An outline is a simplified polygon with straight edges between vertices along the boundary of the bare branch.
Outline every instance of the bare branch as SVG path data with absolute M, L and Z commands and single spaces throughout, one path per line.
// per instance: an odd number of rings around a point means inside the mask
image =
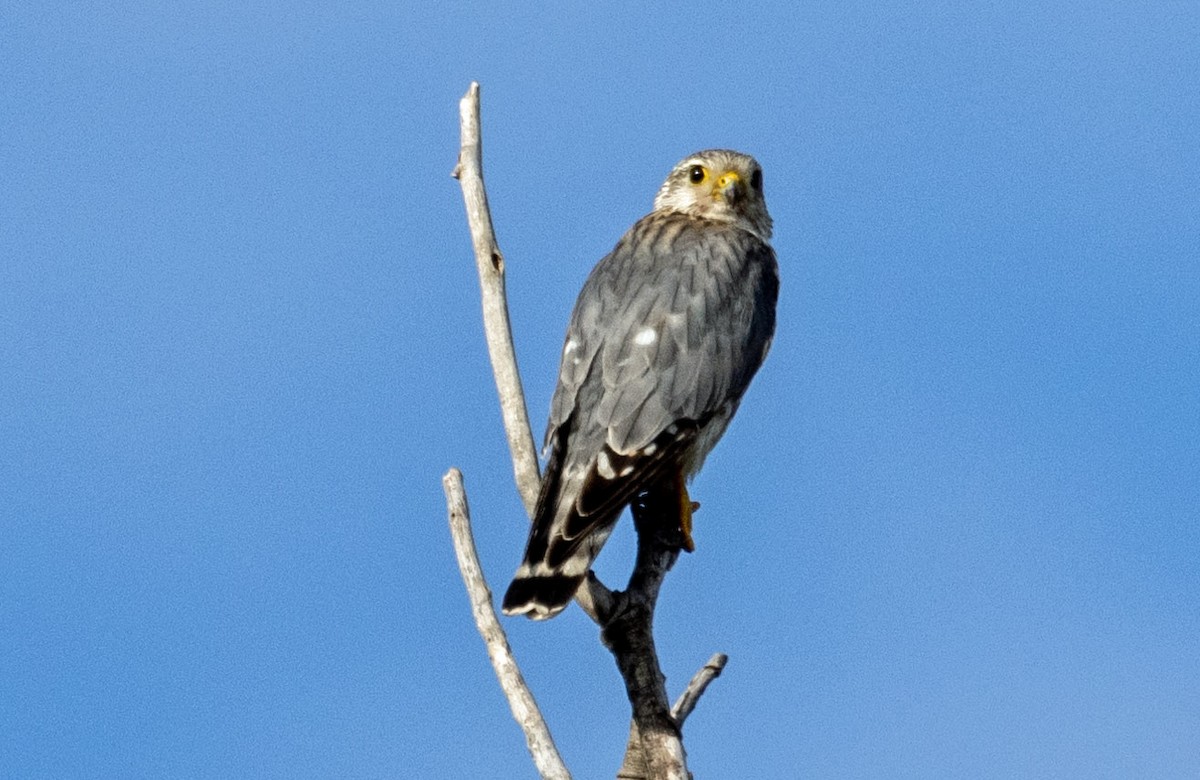
M 678 486 L 667 483 L 638 497 L 631 504 L 638 540 L 637 557 L 627 590 L 617 595 L 615 608 L 602 627 L 602 640 L 613 655 L 623 679 L 633 712 L 630 736 L 623 764 L 617 776 L 621 780 L 688 780 L 689 775 L 679 726 L 668 708 L 664 678 L 657 655 L 653 634 L 653 616 L 662 582 L 678 557 L 684 539 L 677 523 L 663 522 L 663 518 L 678 517 Z
M 479 85 L 474 81 L 460 102 L 461 145 L 457 164 L 452 175 L 460 181 L 479 275 L 486 337 L 513 463 L 514 477 L 528 515 L 532 517 L 540 484 L 538 461 L 513 346 L 505 289 L 504 260 L 496 241 L 482 175 Z
M 709 660 L 693 677 L 684 691 L 677 700 L 671 710 L 671 715 L 681 729 L 688 716 L 695 708 L 709 684 L 721 674 L 728 660 L 728 656 L 723 653 L 716 653 Z
M 476 625 L 484 641 L 495 672 L 508 701 L 514 717 L 525 733 L 528 748 L 542 778 L 549 780 L 570 780 L 570 775 L 560 756 L 538 707 L 523 678 L 493 607 L 492 595 L 482 572 L 471 531 L 469 509 L 460 471 L 452 467 L 443 478 L 450 526 L 459 567 L 469 596 Z

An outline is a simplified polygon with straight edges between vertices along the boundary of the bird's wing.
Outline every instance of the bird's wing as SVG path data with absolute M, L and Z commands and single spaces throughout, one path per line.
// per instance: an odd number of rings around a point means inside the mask
M 558 384 L 552 402 L 546 445 L 557 452 L 547 469 L 562 468 L 553 478 L 556 496 L 547 495 L 538 519 L 556 521 L 551 535 L 567 541 L 570 546 L 552 557 L 565 557 L 597 525 L 609 521 L 638 491 L 678 461 L 701 427 L 718 411 L 736 405 L 765 356 L 773 331 L 778 279 L 774 255 L 769 246 L 747 232 L 678 215 L 652 215 L 640 221 L 594 269 L 581 292 L 568 328 Z

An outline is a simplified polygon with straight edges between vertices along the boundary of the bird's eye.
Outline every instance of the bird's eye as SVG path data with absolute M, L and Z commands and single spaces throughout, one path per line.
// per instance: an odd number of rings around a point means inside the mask
M 692 184 L 701 184 L 705 179 L 707 174 L 703 166 L 697 165 L 691 167 L 689 174 L 689 179 Z
M 757 192 L 761 192 L 763 184 L 762 173 L 761 169 L 755 169 L 751 177 L 751 187 Z

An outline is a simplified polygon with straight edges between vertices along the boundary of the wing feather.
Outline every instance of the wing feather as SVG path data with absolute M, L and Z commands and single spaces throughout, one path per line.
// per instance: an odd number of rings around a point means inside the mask
M 553 566 L 568 558 L 595 529 L 612 524 L 625 504 L 682 458 L 708 420 L 735 407 L 760 363 L 773 330 L 778 281 L 773 251 L 763 241 L 745 231 L 676 214 L 653 214 L 639 222 L 593 270 L 581 292 L 569 324 L 545 441 L 554 449 L 546 476 L 552 495 L 543 492 L 538 524 L 545 525 L 546 560 Z

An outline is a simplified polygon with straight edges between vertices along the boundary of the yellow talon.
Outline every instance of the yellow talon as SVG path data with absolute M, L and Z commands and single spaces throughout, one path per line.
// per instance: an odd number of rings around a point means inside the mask
M 682 549 L 690 553 L 695 551 L 695 545 L 692 535 L 693 524 L 692 519 L 692 514 L 700 508 L 700 502 L 693 502 L 688 494 L 685 484 L 681 478 L 679 485 L 680 512 L 682 541 Z

